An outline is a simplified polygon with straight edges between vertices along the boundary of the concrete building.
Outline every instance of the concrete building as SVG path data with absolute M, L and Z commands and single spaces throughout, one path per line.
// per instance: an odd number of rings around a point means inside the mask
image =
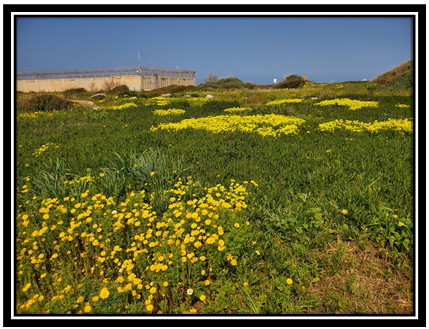
M 156 68 L 152 67 L 137 67 L 114 68 L 102 69 L 74 70 L 50 71 L 28 72 L 21 72 L 16 74 L 16 92 L 51 92 L 56 91 L 61 92 L 68 89 L 83 88 L 89 91 L 97 92 L 95 91 L 110 89 L 115 86 L 126 85 L 130 90 L 139 91 L 146 91 L 172 85 L 191 85 L 195 86 L 195 71 L 187 70 Z

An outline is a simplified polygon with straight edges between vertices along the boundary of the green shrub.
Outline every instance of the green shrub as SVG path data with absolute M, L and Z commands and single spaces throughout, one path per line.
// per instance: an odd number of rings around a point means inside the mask
M 280 89 L 286 88 L 293 89 L 299 88 L 304 86 L 305 82 L 304 78 L 300 76 L 295 74 L 291 74 L 291 75 L 285 77 L 283 81 L 276 85 L 275 88 Z
M 34 112 L 47 112 L 55 110 L 61 110 L 70 108 L 75 104 L 72 102 L 54 95 L 44 94 L 36 95 L 32 97 L 28 103 L 28 107 L 27 110 Z
M 126 91 L 121 91 L 119 94 L 120 96 L 125 97 L 137 97 L 139 96 L 138 92 L 129 90 L 124 90 Z
M 244 85 L 243 81 L 235 77 L 227 77 L 229 78 L 225 78 L 214 81 L 210 81 L 201 85 L 197 86 L 200 88 L 205 88 L 209 87 L 216 88 L 230 89 L 235 88 L 240 88 Z
M 255 89 L 256 85 L 256 84 L 249 82 L 245 82 L 243 85 L 244 88 L 253 89 Z
M 396 89 L 412 89 L 413 87 L 413 70 L 410 70 L 399 75 L 392 84 L 392 87 Z

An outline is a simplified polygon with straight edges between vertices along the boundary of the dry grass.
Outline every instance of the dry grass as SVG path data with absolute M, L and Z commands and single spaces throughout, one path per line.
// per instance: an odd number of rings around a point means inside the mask
M 323 255 L 316 255 L 320 257 L 326 256 L 332 258 L 339 253 L 343 255 L 339 262 L 339 269 L 334 273 L 327 271 L 320 277 L 320 281 L 310 287 L 309 292 L 322 301 L 311 313 L 324 314 L 413 314 L 413 290 L 412 267 L 408 264 L 400 270 L 392 268 L 392 261 L 389 256 L 389 251 L 371 246 L 360 247 L 352 242 L 340 242 L 333 244 L 328 244 Z M 384 252 L 384 256 L 380 256 Z
M 387 86 L 391 85 L 395 81 L 398 76 L 404 73 L 413 69 L 413 60 L 409 60 L 409 61 L 403 63 L 398 66 L 394 67 L 393 69 L 383 73 L 379 75 L 371 81 L 374 83 L 381 84 L 379 85 Z

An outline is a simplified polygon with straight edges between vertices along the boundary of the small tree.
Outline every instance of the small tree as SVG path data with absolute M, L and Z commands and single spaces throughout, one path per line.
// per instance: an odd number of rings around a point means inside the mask
M 298 88 L 302 87 L 305 83 L 305 82 L 304 78 L 296 74 L 292 74 L 287 76 L 285 75 L 283 79 L 280 83 L 275 86 L 275 88 Z
M 219 80 L 218 79 L 218 76 L 214 74 L 210 73 L 209 73 L 208 77 L 204 79 L 204 83 L 215 81 Z

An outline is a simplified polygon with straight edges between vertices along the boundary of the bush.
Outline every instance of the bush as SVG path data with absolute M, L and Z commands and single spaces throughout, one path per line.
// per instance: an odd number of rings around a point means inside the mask
M 27 110 L 35 112 L 47 112 L 55 110 L 60 110 L 69 108 L 73 107 L 75 103 L 59 97 L 54 95 L 49 95 L 43 94 L 41 95 L 36 95 L 31 98 L 28 104 Z
M 255 89 L 256 85 L 256 84 L 250 82 L 246 82 L 243 84 L 243 88 L 251 89 Z
M 136 97 L 140 95 L 135 91 L 127 90 L 123 91 L 122 91 L 119 93 L 118 94 L 123 97 Z
M 392 84 L 393 89 L 394 88 L 401 89 L 412 89 L 413 87 L 413 70 L 411 70 L 401 74 L 396 78 Z
M 218 79 L 220 80 L 208 82 L 198 86 L 200 88 L 205 88 L 209 87 L 214 88 L 220 88 L 227 89 L 240 88 L 244 85 L 243 81 L 235 77 L 227 77 L 229 78 Z
M 304 78 L 300 76 L 295 74 L 290 74 L 292 75 L 286 76 L 285 75 L 284 80 L 277 84 L 274 88 L 279 89 L 287 88 L 292 89 L 299 88 L 304 86 L 305 82 Z
M 73 89 L 68 89 L 63 92 L 63 95 L 68 98 L 74 96 L 76 94 L 88 93 L 88 91 L 83 88 L 71 88 Z
M 122 92 L 129 91 L 129 87 L 125 85 L 120 85 L 112 89 L 113 92 Z

